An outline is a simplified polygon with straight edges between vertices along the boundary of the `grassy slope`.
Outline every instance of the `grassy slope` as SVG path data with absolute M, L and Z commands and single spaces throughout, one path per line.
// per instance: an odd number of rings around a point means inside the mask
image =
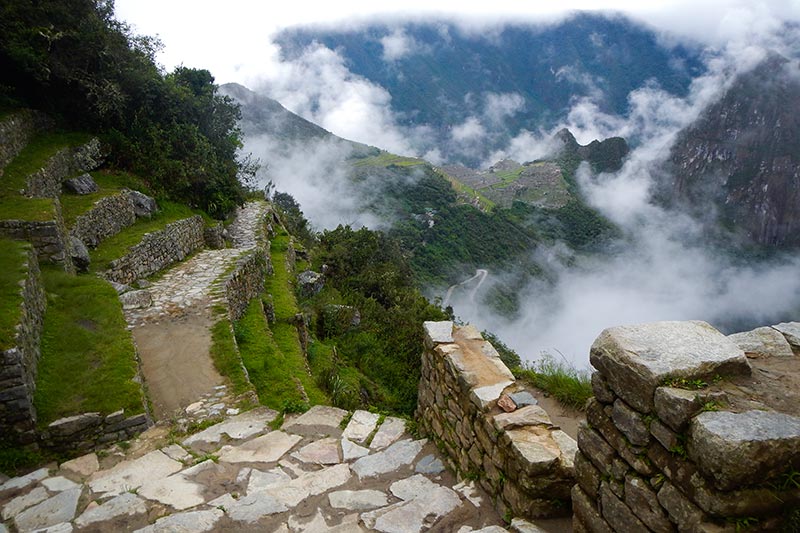
M 140 387 L 133 380 L 138 370 L 133 343 L 114 289 L 106 282 L 93 276 L 71 276 L 50 266 L 42 270 L 48 297 L 48 306 L 45 318 L 40 361 L 34 402 L 38 412 L 40 424 L 45 425 L 60 417 L 95 411 L 107 414 L 122 408 L 129 414 L 141 412 L 143 408 Z
M 0 350 L 6 349 L 14 345 L 15 327 L 20 318 L 22 298 L 19 283 L 25 279 L 27 272 L 24 266 L 27 250 L 30 246 L 25 243 L 4 239 L 0 239 Z
M 65 194 L 60 197 L 65 224 L 69 227 L 73 226 L 77 217 L 89 211 L 97 201 L 105 197 L 118 193 L 125 187 L 147 193 L 144 185 L 138 177 L 128 173 L 107 171 L 103 170 L 90 173 L 100 189 L 96 193 L 85 195 Z
M 251 302 L 246 314 L 235 326 L 236 337 L 243 360 L 262 404 L 279 410 L 303 402 L 295 380 L 301 383 L 312 405 L 330 403 L 326 395 L 322 392 L 308 373 L 293 318 L 299 311 L 286 263 L 289 236 L 281 229 L 279 234 L 272 240 L 271 257 L 275 275 L 266 278 L 266 292 L 272 295 L 277 322 L 269 327 L 257 299 Z

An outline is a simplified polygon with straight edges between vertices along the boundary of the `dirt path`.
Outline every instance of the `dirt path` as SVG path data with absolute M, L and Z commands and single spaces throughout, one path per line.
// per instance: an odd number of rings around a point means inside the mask
M 215 289 L 225 271 L 242 254 L 256 245 L 256 235 L 267 206 L 262 202 L 253 202 L 240 209 L 230 231 L 235 248 L 201 251 L 188 260 L 173 267 L 148 288 L 152 303 L 144 307 L 126 310 L 125 315 L 134 336 L 142 363 L 143 374 L 156 419 L 167 418 L 174 412 L 213 392 L 214 388 L 223 384 L 225 380 L 216 370 L 210 356 L 211 339 L 210 328 L 213 324 L 211 307 L 220 302 L 220 297 Z

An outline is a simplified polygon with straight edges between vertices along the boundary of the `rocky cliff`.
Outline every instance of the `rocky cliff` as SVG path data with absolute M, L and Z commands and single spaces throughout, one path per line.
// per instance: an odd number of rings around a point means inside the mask
M 708 212 L 709 202 L 717 205 L 719 222 L 743 234 L 746 240 L 774 247 L 791 247 L 800 245 L 800 124 L 800 68 L 797 61 L 791 61 L 777 54 L 771 54 L 753 70 L 740 76 L 718 102 L 708 108 L 695 123 L 680 133 L 671 153 L 672 193 L 696 211 Z

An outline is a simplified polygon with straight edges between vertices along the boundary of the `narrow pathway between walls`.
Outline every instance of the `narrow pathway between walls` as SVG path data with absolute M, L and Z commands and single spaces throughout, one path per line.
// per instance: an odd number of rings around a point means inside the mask
M 145 289 L 153 303 L 147 307 L 125 310 L 125 316 L 130 326 L 140 354 L 143 372 L 156 419 L 161 419 L 194 402 L 224 383 L 223 377 L 216 371 L 209 353 L 211 343 L 212 307 L 219 303 L 220 291 L 216 290 L 219 279 L 243 253 L 256 246 L 257 227 L 267 209 L 265 202 L 250 202 L 238 210 L 235 221 L 228 230 L 235 247 L 217 250 L 204 250 L 168 271 L 157 281 Z

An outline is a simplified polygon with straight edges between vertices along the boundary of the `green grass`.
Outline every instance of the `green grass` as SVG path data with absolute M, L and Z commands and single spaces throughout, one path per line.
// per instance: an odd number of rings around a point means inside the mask
M 477 197 L 479 204 L 483 209 L 484 211 L 489 212 L 495 208 L 496 204 L 491 200 L 475 189 L 461 182 L 454 177 L 444 173 L 440 173 L 442 177 L 446 179 L 450 183 L 452 187 L 459 196 L 468 199 L 467 201 L 471 204 L 472 200 Z
M 536 387 L 550 394 L 563 405 L 579 410 L 583 410 L 588 399 L 593 395 L 589 372 L 580 371 L 569 365 L 557 361 L 547 354 L 540 360 L 529 366 L 513 369 L 517 378 L 527 381 Z
M 502 180 L 501 183 L 497 183 L 490 186 L 490 188 L 495 189 L 501 189 L 507 187 L 519 179 L 519 178 L 525 167 L 521 167 L 512 171 L 503 171 L 495 172 L 492 174 Z
M 408 167 L 426 164 L 424 160 L 400 156 L 386 152 L 381 152 L 379 155 L 358 159 L 353 162 L 353 166 L 360 167 L 368 166 L 383 167 L 387 167 L 391 165 L 402 167 Z
M 140 386 L 133 381 L 137 373 L 137 365 L 132 337 L 128 330 L 115 290 L 105 281 L 93 276 L 71 276 L 52 267 L 42 269 L 48 302 L 42 339 L 42 355 L 40 360 L 34 401 L 39 417 L 39 423 L 43 426 L 59 418 L 85 412 L 99 412 L 105 414 L 124 408 L 127 414 L 143 412 L 143 399 Z
M 65 224 L 70 228 L 73 226 L 77 217 L 89 211 L 98 200 L 119 193 L 123 188 L 127 188 L 146 192 L 146 188 L 142 181 L 137 176 L 125 172 L 109 171 L 98 171 L 90 173 L 100 189 L 96 192 L 88 195 L 65 194 L 60 197 Z
M 27 277 L 27 270 L 24 265 L 30 245 L 26 243 L 4 239 L 0 239 L 0 350 L 4 350 L 13 346 L 16 332 L 15 326 L 20 321 L 22 299 L 20 283 Z
M 328 403 L 327 398 L 319 389 L 307 372 L 294 325 L 281 323 L 273 325 L 272 332 L 265 319 L 259 299 L 254 299 L 250 304 L 245 314 L 235 325 L 236 338 L 242 358 L 261 403 L 271 408 L 281 411 L 288 405 L 295 405 L 305 401 L 298 388 L 295 380 L 299 380 L 309 399 L 311 405 Z M 284 347 L 288 346 L 289 350 L 285 352 L 278 343 L 279 338 Z
M 116 235 L 105 240 L 94 250 L 90 253 L 92 261 L 92 270 L 96 272 L 106 270 L 112 261 L 125 255 L 131 247 L 139 243 L 145 234 L 163 229 L 168 224 L 200 213 L 184 205 L 168 201 L 160 201 L 159 206 L 159 211 L 149 219 L 138 219 L 135 224 L 126 228 Z
M 231 330 L 230 324 L 227 318 L 222 318 L 211 328 L 212 342 L 210 350 L 210 354 L 217 370 L 222 375 L 227 377 L 231 382 L 235 394 L 240 394 L 249 390 L 252 388 L 241 366 L 241 360 L 237 350 L 233 334 Z

